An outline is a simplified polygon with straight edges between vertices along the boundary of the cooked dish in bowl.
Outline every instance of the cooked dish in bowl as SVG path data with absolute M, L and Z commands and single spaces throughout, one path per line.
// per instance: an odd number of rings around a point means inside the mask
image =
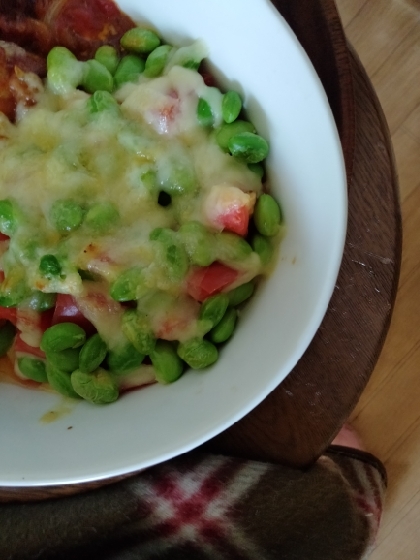
M 209 51 L 208 67 L 223 92 L 237 91 L 259 135 L 269 141 L 269 153 L 265 164 L 271 195 L 282 204 L 288 233 L 281 240 L 281 255 L 275 246 L 271 270 L 241 309 L 233 338 L 227 343 L 210 370 L 200 373 L 189 367 L 175 383 L 149 385 L 145 390 L 127 392 L 110 406 L 93 406 L 84 399 L 69 399 L 53 391 L 24 390 L 10 382 L 0 385 L 0 448 L 6 450 L 0 461 L 0 485 L 28 486 L 76 483 L 108 478 L 142 469 L 194 448 L 239 420 L 281 383 L 305 351 L 322 320 L 337 278 L 346 230 L 346 188 L 344 166 L 338 134 L 322 86 L 297 39 L 271 3 L 261 0 L 238 1 L 211 0 L 212 9 L 203 14 L 203 3 L 187 0 L 167 1 L 118 0 L 118 6 L 140 26 L 158 30 L 168 44 L 189 47 L 200 39 Z M 102 43 L 118 48 L 120 38 L 133 24 L 107 0 L 42 0 L 0 4 L 0 40 L 18 43 L 27 51 L 25 56 L 14 48 L 0 54 L 9 60 L 1 77 L 8 85 L 19 53 L 19 67 L 46 77 L 46 57 L 54 46 L 66 46 L 81 61 L 92 60 Z M 18 88 L 1 88 L 3 113 L 15 109 Z M 87 228 L 86 217 L 96 199 L 82 201 L 83 221 L 73 236 L 78 237 Z M 25 7 L 25 14 L 17 19 L 7 18 L 1 10 L 6 5 Z M 132 303 L 109 298 L 112 303 L 132 312 Z M 111 165 L 105 156 L 95 161 L 98 170 Z M 139 382 L 124 375 L 123 391 Z M 73 152 L 62 154 L 61 164 L 72 163 Z M 99 274 L 82 267 L 83 283 L 91 282 L 85 274 Z M 3 357 L 0 370 L 6 373 L 11 363 Z M 211 229 L 212 236 L 239 234 Z M 140 365 L 147 372 L 153 366 L 149 358 Z M 249 224 L 251 247 L 255 225 L 252 217 Z M 67 313 L 77 317 L 78 309 L 69 305 Z M 104 115 L 88 115 L 92 124 Z M 20 202 L 12 195 L 2 197 L 14 199 L 19 214 Z M 235 31 L 224 23 L 235 20 Z M 76 95 L 87 98 L 82 86 Z M 45 220 L 54 232 L 48 211 Z M 170 206 L 159 205 L 159 211 L 170 210 Z M 161 248 L 156 239 L 146 241 Z M 44 184 L 37 182 L 40 196 Z M 94 335 L 86 326 L 86 337 Z M 25 110 L 24 94 L 20 105 Z M 112 203 L 120 203 L 115 194 Z M 73 197 L 60 195 L 60 200 Z M 200 308 L 203 302 L 192 303 Z
M 187 368 L 204 369 L 218 360 L 218 347 L 233 335 L 239 306 L 254 293 L 255 280 L 269 270 L 283 223 L 279 205 L 266 189 L 264 162 L 270 147 L 243 114 L 241 95 L 232 90 L 222 93 L 202 70 L 207 48 L 200 41 L 178 48 L 165 43 L 151 27 L 137 26 L 117 10 L 116 20 L 122 29 L 113 29 L 112 41 L 95 35 L 79 44 L 73 36 L 63 44 L 48 49 L 46 79 L 26 70 L 33 57 L 11 44 L 3 43 L 3 52 L 15 61 L 5 86 L 7 102 L 0 117 L 1 148 L 0 153 L 0 318 L 0 352 L 13 361 L 15 379 L 32 387 L 49 387 L 68 397 L 84 399 L 94 403 L 115 402 L 121 392 L 157 381 L 164 384 L 175 382 Z M 106 16 L 104 2 L 98 19 Z M 108 1 L 108 10 L 117 8 Z

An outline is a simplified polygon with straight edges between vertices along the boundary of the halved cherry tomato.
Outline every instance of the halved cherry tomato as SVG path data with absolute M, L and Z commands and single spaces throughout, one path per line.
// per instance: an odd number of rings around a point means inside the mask
M 76 324 L 82 328 L 89 334 L 93 334 L 96 330 L 92 324 L 82 313 L 79 308 L 76 300 L 73 296 L 66 294 L 58 294 L 57 297 L 56 304 L 52 320 L 52 325 L 59 324 L 57 323 L 71 322 Z
M 16 325 L 16 308 L 9 308 L 1 307 L 0 305 L 0 319 L 4 319 L 9 321 Z
M 237 279 L 239 272 L 232 268 L 217 262 L 216 262 L 207 267 L 198 267 L 194 269 L 187 280 L 187 293 L 192 297 L 198 301 L 202 301 L 208 297 L 219 293 L 225 288 L 233 283 Z
M 239 188 L 232 184 L 226 183 L 212 186 L 204 199 L 202 208 L 205 220 L 209 225 L 221 231 L 226 230 L 237 234 L 243 236 L 247 234 L 250 215 L 252 214 L 256 199 L 256 192 L 244 192 Z
M 225 230 L 235 233 L 242 236 L 246 235 L 248 231 L 249 215 L 249 209 L 245 206 L 240 206 L 238 207 L 234 207 L 228 208 L 226 212 L 218 217 L 218 222 L 222 225 Z

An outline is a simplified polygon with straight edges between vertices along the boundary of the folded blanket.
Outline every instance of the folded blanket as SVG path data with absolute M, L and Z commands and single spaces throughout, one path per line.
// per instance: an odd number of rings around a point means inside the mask
M 189 453 L 118 483 L 76 496 L 36 503 L 0 505 L 0 559 L 5 560 L 38 559 L 83 560 L 87 559 L 116 560 L 211 560 L 359 560 L 366 557 L 371 549 L 380 521 L 386 478 L 384 467 L 372 455 L 342 447 L 331 447 L 310 470 L 301 471 L 272 464 L 220 456 Z

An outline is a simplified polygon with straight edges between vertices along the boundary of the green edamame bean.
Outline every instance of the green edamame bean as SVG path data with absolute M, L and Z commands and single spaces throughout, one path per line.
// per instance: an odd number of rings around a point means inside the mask
M 14 234 L 17 228 L 17 224 L 14 206 L 10 200 L 6 199 L 0 201 L 0 232 L 6 235 L 10 236 Z
M 237 92 L 233 91 L 229 91 L 223 96 L 222 103 L 222 112 L 223 120 L 228 124 L 232 123 L 236 120 L 240 113 L 242 108 L 242 102 L 241 98 Z
M 79 356 L 79 371 L 86 373 L 90 373 L 96 370 L 104 360 L 108 351 L 108 346 L 98 333 L 96 333 L 86 341 L 81 350 Z
M 98 368 L 94 372 L 90 373 L 83 372 L 79 370 L 74 371 L 71 375 L 71 383 L 73 388 L 78 395 L 84 399 L 95 404 L 108 404 L 117 400 L 119 395 L 119 391 L 117 383 L 109 372 L 102 368 Z
M 215 252 L 216 260 L 227 262 L 236 261 L 241 261 L 247 258 L 252 253 L 252 249 L 245 239 L 238 235 L 233 233 L 221 233 L 215 235 Z
M 254 251 L 259 255 L 261 262 L 263 266 L 267 266 L 271 260 L 273 253 L 273 248 L 269 239 L 264 236 L 259 234 L 255 234 L 252 239 L 251 243 Z
M 158 186 L 157 175 L 155 171 L 147 171 L 141 175 L 141 180 L 143 184 L 151 194 L 156 193 L 158 189 Z
M 206 48 L 202 41 L 197 41 L 190 45 L 176 49 L 173 55 L 169 60 L 168 67 L 179 66 L 193 70 L 197 71 L 199 68 L 202 61 L 207 55 L 208 53 Z
M 3 293 L 5 292 L 0 292 L 0 306 L 6 308 L 15 307 L 21 303 L 25 298 L 26 294 L 21 295 L 17 292 L 11 292 Z
M 228 298 L 230 306 L 235 307 L 248 299 L 253 295 L 255 289 L 255 285 L 253 281 L 246 283 L 239 286 L 227 293 Z
M 93 93 L 97 91 L 104 91 L 111 92 L 114 88 L 114 81 L 112 75 L 106 67 L 95 59 L 85 61 L 84 66 L 82 79 L 80 85 L 89 93 Z
M 278 233 L 280 224 L 282 219 L 280 207 L 273 197 L 267 194 L 262 194 L 258 199 L 255 206 L 253 218 L 256 227 L 259 233 L 268 237 L 276 235 Z
M 252 123 L 245 121 L 241 120 L 237 120 L 230 124 L 223 124 L 218 130 L 216 134 L 216 140 L 218 144 L 224 151 L 229 152 L 229 143 L 231 138 L 241 133 L 247 132 L 254 133 L 256 129 Z
M 202 60 L 190 59 L 182 63 L 182 67 L 185 68 L 196 71 L 198 71 Z
M 91 206 L 86 214 L 84 222 L 86 226 L 94 230 L 99 233 L 106 233 L 120 221 L 120 215 L 115 205 L 110 202 L 100 202 Z
M 47 56 L 47 72 L 48 86 L 55 94 L 63 94 L 68 93 L 71 89 L 75 89 L 81 82 L 83 74 L 83 63 L 79 62 L 70 50 L 64 47 L 53 47 L 49 52 Z
M 0 306 L 5 307 L 15 307 L 28 297 L 31 292 L 26 283 L 25 271 L 22 267 L 18 266 L 12 268 L 6 278 L 1 285 L 0 290 Z
M 148 54 L 159 46 L 161 42 L 160 39 L 156 33 L 149 29 L 137 27 L 126 32 L 122 37 L 120 41 L 121 46 L 126 50 L 141 54 Z
M 174 282 L 181 281 L 187 273 L 189 268 L 189 263 L 187 254 L 181 243 L 177 240 L 176 235 L 172 230 L 165 228 L 157 228 L 151 232 L 150 239 L 159 242 L 161 246 L 161 252 L 160 257 L 170 280 Z
M 174 160 L 171 163 L 170 175 L 161 183 L 162 190 L 173 196 L 187 194 L 193 194 L 197 189 L 197 179 L 192 165 L 181 160 Z
M 0 329 L 0 357 L 4 356 L 8 352 L 12 345 L 15 337 L 16 332 L 16 328 L 14 326 L 11 322 L 7 321 Z
M 177 350 L 178 356 L 182 359 L 193 369 L 203 369 L 214 363 L 218 358 L 218 350 L 211 342 L 198 338 L 194 338 L 184 343 L 180 343 Z
M 269 148 L 267 141 L 259 135 L 249 132 L 242 132 L 244 133 L 237 134 L 230 138 L 228 145 L 229 151 L 233 156 L 244 160 L 248 163 L 258 163 L 264 160 L 268 156 Z
M 167 228 L 154 228 L 149 235 L 149 239 L 153 241 L 158 241 L 162 243 L 163 244 L 169 244 L 172 242 L 174 233 L 173 231 Z
M 82 223 L 84 216 L 84 211 L 82 207 L 74 201 L 68 199 L 66 200 L 59 200 L 54 203 L 53 204 L 50 210 L 50 220 L 57 231 L 62 234 L 69 233 L 77 229 Z
M 47 377 L 46 366 L 45 362 L 39 359 L 34 359 L 25 357 L 18 359 L 18 367 L 20 371 L 23 375 L 29 379 L 42 383 L 47 382 Z
M 54 352 L 59 352 L 71 348 L 77 348 L 83 345 L 86 339 L 86 332 L 80 327 L 73 323 L 59 323 L 47 329 L 42 336 L 40 347 L 45 353 Z
M 191 263 L 198 266 L 208 266 L 214 262 L 215 258 L 215 243 L 214 238 L 200 222 L 189 222 L 179 227 L 178 234 L 185 248 Z
M 47 363 L 51 365 L 52 368 L 60 370 L 67 373 L 71 373 L 79 368 L 79 361 L 80 347 L 78 348 L 69 348 L 59 352 L 48 352 L 46 355 L 47 359 Z
M 95 114 L 104 111 L 112 111 L 118 114 L 119 110 L 119 106 L 112 94 L 107 91 L 95 91 L 92 96 L 88 99 L 87 103 L 87 107 L 90 113 Z
M 29 308 L 39 312 L 42 312 L 52 308 L 55 306 L 57 296 L 53 293 L 44 293 L 40 291 L 34 291 L 25 302 Z
M 110 295 L 114 300 L 122 302 L 138 299 L 144 290 L 144 279 L 143 272 L 141 267 L 132 267 L 120 275 L 110 288 Z
M 9 308 L 10 307 L 16 307 L 21 300 L 18 299 L 8 295 L 3 295 L 0 291 L 0 306 L 3 307 Z
M 78 399 L 81 397 L 78 394 L 73 388 L 70 374 L 66 372 L 54 367 L 47 362 L 46 370 L 47 374 L 47 380 L 49 384 L 54 390 L 63 395 L 71 398 Z
M 40 260 L 39 270 L 43 276 L 49 279 L 55 277 L 60 276 L 61 272 L 62 272 L 62 268 L 57 258 L 53 255 L 44 255 Z
M 248 166 L 249 170 L 253 172 L 259 176 L 262 181 L 265 175 L 265 171 L 264 166 L 260 163 L 249 163 Z
M 124 346 L 109 350 L 108 359 L 108 367 L 113 372 L 126 372 L 138 368 L 141 364 L 145 356 L 145 355 L 139 352 L 132 344 L 127 342 Z
M 114 76 L 115 87 L 118 88 L 124 84 L 128 82 L 136 82 L 140 75 L 144 71 L 145 63 L 142 59 L 135 55 L 125 55 L 120 61 Z
M 224 294 L 218 294 L 218 295 L 210 297 L 204 300 L 201 306 L 199 320 L 200 318 L 200 323 L 206 332 L 207 332 L 216 326 L 222 319 L 228 307 L 229 303 L 228 295 Z
M 146 318 L 135 311 L 137 310 L 129 310 L 124 313 L 122 321 L 122 330 L 126 337 L 137 350 L 144 355 L 148 355 L 153 351 L 156 341 L 154 334 Z
M 209 127 L 213 126 L 214 122 L 214 117 L 210 106 L 208 102 L 203 98 L 199 98 L 197 109 L 197 118 L 200 126 L 205 127 Z
M 159 383 L 166 384 L 176 381 L 183 374 L 183 363 L 172 344 L 167 341 L 159 340 L 150 355 L 150 357 L 156 373 L 156 378 Z
M 184 248 L 179 243 L 172 243 L 164 248 L 164 256 L 166 263 L 165 267 L 168 275 L 171 281 L 176 282 L 183 280 L 187 273 L 189 268 L 189 264 L 188 257 Z
M 229 308 L 219 323 L 215 328 L 211 330 L 209 335 L 212 342 L 219 344 L 224 342 L 228 340 L 232 335 L 234 331 L 236 323 L 237 317 L 237 311 L 233 308 Z
M 114 75 L 118 65 L 119 61 L 119 57 L 117 51 L 114 47 L 108 45 L 104 45 L 99 47 L 96 52 L 94 58 L 100 63 L 105 66 L 111 75 Z
M 152 51 L 148 56 L 145 64 L 144 75 L 149 78 L 157 77 L 161 75 L 163 71 L 171 53 L 174 48 L 169 45 L 161 45 Z

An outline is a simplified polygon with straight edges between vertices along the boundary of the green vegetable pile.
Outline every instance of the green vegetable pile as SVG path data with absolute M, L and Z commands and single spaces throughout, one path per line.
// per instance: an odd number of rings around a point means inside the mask
M 233 90 L 223 94 L 216 88 L 203 87 L 194 110 L 199 141 L 217 147 L 217 156 L 232 177 L 249 181 L 254 197 L 252 218 L 243 231 L 217 230 L 202 219 L 198 212 L 203 203 L 196 167 L 189 155 L 191 140 L 179 141 L 174 154 L 164 155 L 161 168 L 156 163 L 168 145 L 155 136 L 144 136 L 144 127 L 130 122 L 122 112 L 121 93 L 138 83 L 147 83 L 166 75 L 176 66 L 197 73 L 206 54 L 200 42 L 180 49 L 163 43 L 153 30 L 137 27 L 122 35 L 120 51 L 106 44 L 97 50 L 93 59 L 81 62 L 65 47 L 54 47 L 47 56 L 47 108 L 81 90 L 89 94 L 67 112 L 85 132 L 82 137 L 83 149 L 66 140 L 65 151 L 60 143 L 61 128 L 76 126 L 64 111 L 55 110 L 57 139 L 33 133 L 29 124 L 23 156 L 30 163 L 53 152 L 54 159 L 48 159 L 44 178 L 65 167 L 84 178 L 86 186 L 66 187 L 66 196 L 59 196 L 50 188 L 53 198 L 38 213 L 10 195 L 1 198 L 9 176 L 0 177 L 0 233 L 10 238 L 8 250 L 0 257 L 0 270 L 4 270 L 5 278 L 0 286 L 0 309 L 31 310 L 41 314 L 54 308 L 60 293 L 83 297 L 85 286 L 106 283 L 109 297 L 121 306 L 117 334 L 110 332 L 102 317 L 97 322 L 89 317 L 97 331 L 93 335 L 74 322 L 62 321 L 44 330 L 39 348 L 45 355 L 45 359 L 17 353 L 17 368 L 24 378 L 47 384 L 61 394 L 99 404 L 111 403 L 118 398 L 122 385 L 121 380 L 146 362 L 152 364 L 157 382 L 166 384 L 177 381 L 187 367 L 198 370 L 208 367 L 218 359 L 219 346 L 232 338 L 241 305 L 254 294 L 257 277 L 269 270 L 282 229 L 283 218 L 280 206 L 269 194 L 260 192 L 266 175 L 265 160 L 269 152 L 269 144 L 245 117 L 241 96 Z M 150 318 L 160 306 L 172 307 L 181 299 L 191 297 L 199 303 L 199 310 L 192 322 L 191 335 L 181 340 L 165 339 L 157 333 Z M 206 297 L 196 295 L 186 287 L 192 274 L 210 269 L 216 265 L 245 279 L 241 284 L 235 276 Z M 0 357 L 13 347 L 16 329 L 9 320 L 2 323 L 0 315 Z M 103 259 L 98 251 L 99 246 L 111 253 L 120 247 L 135 255 L 114 265 L 111 258 Z M 93 177 L 110 181 L 111 189 L 98 195 Z M 122 184 L 113 184 L 123 180 L 130 185 L 126 188 L 135 204 L 125 197 Z M 153 225 L 149 229 L 140 227 L 142 213 Z M 28 119 L 43 118 L 43 108 Z

